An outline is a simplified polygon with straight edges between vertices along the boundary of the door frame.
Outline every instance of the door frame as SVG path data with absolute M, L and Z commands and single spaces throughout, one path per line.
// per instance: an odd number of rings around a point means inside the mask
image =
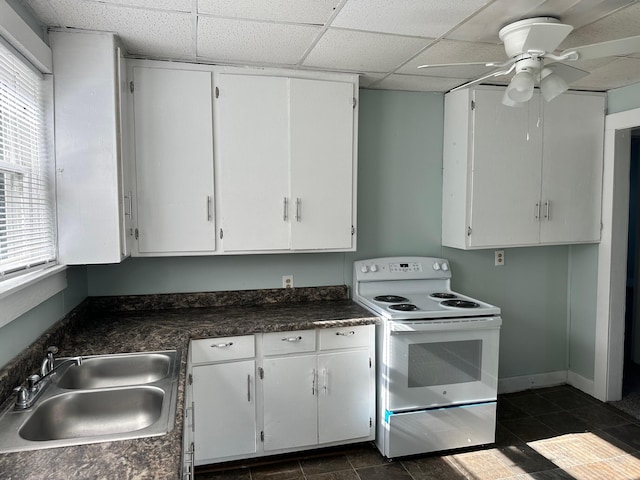
M 607 115 L 605 121 L 602 209 L 602 226 L 601 239 L 598 250 L 597 294 L 594 371 L 594 396 L 603 401 L 619 400 L 622 395 L 622 382 L 623 374 L 626 284 L 630 149 L 631 130 L 640 126 L 640 108 Z

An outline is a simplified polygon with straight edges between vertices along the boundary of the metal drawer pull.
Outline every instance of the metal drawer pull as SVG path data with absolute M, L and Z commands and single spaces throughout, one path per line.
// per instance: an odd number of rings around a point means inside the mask
M 551 220 L 550 213 L 550 203 L 551 203 L 548 199 L 545 203 L 545 217 L 547 220 Z
M 355 331 L 350 331 L 348 332 L 336 332 L 336 335 L 341 336 L 351 336 L 355 335 Z
M 251 400 L 251 376 L 249 373 L 247 376 L 247 383 L 248 401 L 250 404 Z
M 126 196 L 125 194 L 125 198 L 128 199 L 129 209 L 128 213 L 126 210 L 124 213 L 125 216 L 127 216 L 131 217 L 132 215 L 133 206 L 132 203 L 132 193 L 130 190 Z
M 288 197 L 284 197 L 283 202 L 283 221 L 288 221 Z
M 299 342 L 303 339 L 302 338 L 301 336 L 295 336 L 293 337 L 284 337 L 283 336 L 282 341 L 293 342 Z
M 211 210 L 212 202 L 212 198 L 211 196 L 207 196 L 206 198 L 207 212 L 207 221 L 211 221 L 212 219 L 212 208 Z
M 540 221 L 541 218 L 540 213 L 541 207 L 541 203 L 539 202 L 538 201 L 535 205 L 535 210 L 536 208 L 535 215 L 535 219 L 539 221 Z
M 301 200 L 300 198 L 296 198 L 296 221 L 299 222 L 301 221 Z
M 226 342 L 228 343 L 212 344 L 211 347 L 214 348 L 225 348 L 229 347 L 233 345 L 233 342 Z

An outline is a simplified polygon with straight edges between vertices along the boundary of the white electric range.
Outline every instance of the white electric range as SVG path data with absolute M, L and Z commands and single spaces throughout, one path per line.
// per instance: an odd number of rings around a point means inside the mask
M 448 260 L 431 257 L 387 257 L 354 262 L 353 300 L 383 319 L 376 332 L 378 369 L 377 376 L 378 414 L 376 443 L 382 454 L 390 458 L 495 442 L 496 412 L 500 316 L 500 308 L 451 290 L 451 270 Z

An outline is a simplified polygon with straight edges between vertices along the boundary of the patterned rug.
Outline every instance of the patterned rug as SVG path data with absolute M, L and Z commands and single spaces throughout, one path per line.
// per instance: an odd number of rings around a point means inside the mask
M 640 420 L 640 392 L 631 392 L 624 396 L 623 400 L 617 401 L 609 402 L 611 405 Z

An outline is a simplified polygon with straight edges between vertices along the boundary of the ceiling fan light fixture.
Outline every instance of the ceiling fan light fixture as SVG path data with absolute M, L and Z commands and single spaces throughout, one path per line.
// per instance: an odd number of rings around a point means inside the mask
M 532 98 L 534 89 L 534 84 L 535 82 L 533 74 L 526 70 L 522 70 L 515 74 L 507 88 L 505 94 L 512 102 L 526 102 Z
M 502 100 L 502 104 L 508 107 L 516 107 L 516 108 L 524 106 L 524 102 L 516 102 L 512 100 L 511 99 L 508 95 L 506 89 L 505 91 Z
M 543 76 L 540 82 L 540 88 L 543 96 L 547 103 L 566 91 L 569 87 L 566 81 L 560 76 L 552 72 L 545 75 L 545 71 L 543 69 Z

